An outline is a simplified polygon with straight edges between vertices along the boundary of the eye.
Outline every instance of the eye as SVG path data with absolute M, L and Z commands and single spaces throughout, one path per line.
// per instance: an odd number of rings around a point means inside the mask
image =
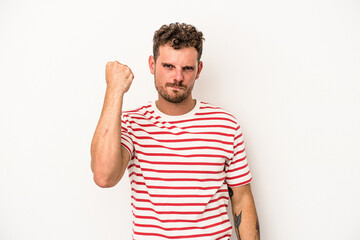
M 163 64 L 163 67 L 170 69 L 174 68 L 174 66 L 170 64 Z
M 190 66 L 185 66 L 183 69 L 187 71 L 191 71 L 195 69 L 194 68 Z

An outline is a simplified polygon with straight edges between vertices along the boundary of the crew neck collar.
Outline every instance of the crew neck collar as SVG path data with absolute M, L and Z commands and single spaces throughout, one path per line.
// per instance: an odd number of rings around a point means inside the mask
M 180 120 L 189 118 L 195 115 L 198 111 L 200 107 L 200 102 L 199 100 L 195 100 L 196 102 L 194 108 L 188 112 L 184 114 L 180 115 L 168 115 L 162 112 L 157 108 L 155 100 L 153 101 L 151 101 L 151 106 L 154 111 L 155 114 L 159 116 L 165 120 Z

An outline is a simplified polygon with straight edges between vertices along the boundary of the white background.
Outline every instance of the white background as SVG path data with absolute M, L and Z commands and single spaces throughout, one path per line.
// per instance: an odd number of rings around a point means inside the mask
M 148 57 L 152 52 L 152 38 L 154 31 L 164 24 L 177 21 L 195 24 L 206 37 L 203 56 L 204 68 L 194 90 L 195 97 L 222 107 L 231 112 L 239 119 L 244 132 L 249 162 L 254 178 L 252 187 L 260 220 L 262 239 L 278 240 L 301 239 L 360 239 L 360 177 L 359 130 L 360 80 L 360 2 L 355 0 L 255 1 L 120 1 L 40 1 L 0 0 L 0 240 L 97 239 L 110 240 L 131 239 L 130 187 L 127 176 L 113 189 L 101 189 L 93 183 L 90 168 L 90 143 L 101 111 L 105 89 L 104 71 L 106 62 L 117 60 L 130 66 L 135 74 L 134 82 L 125 98 L 125 108 L 135 107 L 157 96 L 147 64 Z

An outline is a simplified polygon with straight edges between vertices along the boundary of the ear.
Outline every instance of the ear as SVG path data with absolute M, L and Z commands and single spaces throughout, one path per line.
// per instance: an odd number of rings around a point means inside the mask
M 148 60 L 149 63 L 149 67 L 151 74 L 154 74 L 155 70 L 155 60 L 153 56 L 150 56 Z
M 203 63 L 204 62 L 200 61 L 198 67 L 198 71 L 195 79 L 198 79 L 203 67 Z

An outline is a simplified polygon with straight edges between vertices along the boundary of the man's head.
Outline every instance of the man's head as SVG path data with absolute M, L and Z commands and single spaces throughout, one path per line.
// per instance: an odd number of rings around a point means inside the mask
M 172 103 L 180 103 L 186 100 L 192 100 L 192 95 L 191 95 L 195 80 L 198 78 L 202 68 L 202 63 L 200 59 L 202 51 L 202 44 L 203 38 L 201 32 L 197 31 L 195 27 L 186 24 L 173 23 L 169 25 L 163 25 L 159 30 L 155 32 L 154 39 L 154 56 L 150 56 L 149 61 L 149 65 L 151 73 L 154 74 L 155 86 L 159 94 L 159 98 L 160 98 Z
M 176 50 L 188 47 L 194 47 L 197 51 L 198 54 L 197 59 L 199 63 L 202 54 L 203 40 L 204 40 L 202 32 L 198 31 L 194 26 L 188 24 L 182 23 L 183 24 L 177 23 L 172 23 L 168 25 L 163 25 L 160 29 L 155 32 L 153 39 L 153 54 L 155 61 L 159 55 L 159 47 L 163 45 L 168 45 L 172 47 L 172 48 Z

